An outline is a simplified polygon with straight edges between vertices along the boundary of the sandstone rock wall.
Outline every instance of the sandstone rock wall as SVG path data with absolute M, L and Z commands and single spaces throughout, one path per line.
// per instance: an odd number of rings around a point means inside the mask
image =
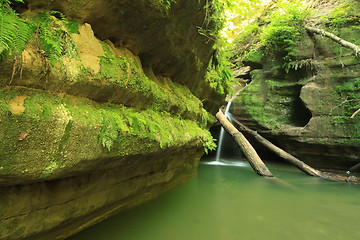
M 214 41 L 199 34 L 199 28 L 206 29 L 210 27 L 206 23 L 210 13 L 204 7 L 208 2 L 204 0 L 198 1 L 176 0 L 161 1 L 155 0 L 150 1 L 142 0 L 134 1 L 130 0 L 80 1 L 69 1 L 55 0 L 50 2 L 42 0 L 27 0 L 29 8 L 34 11 L 47 9 L 59 11 L 70 17 L 85 23 L 91 24 L 96 36 L 102 40 L 109 39 L 117 46 L 124 46 L 140 58 L 144 67 L 151 67 L 156 75 L 168 76 L 173 80 L 187 86 L 196 96 L 204 101 L 206 108 L 212 111 L 217 111 L 215 105 L 221 104 L 222 97 L 209 87 L 204 78 L 209 61 L 213 51 L 212 46 Z
M 208 112 L 217 109 L 223 98 L 210 89 L 205 79 L 205 73 L 212 51 L 212 44 L 206 37 L 199 35 L 197 27 L 202 25 L 205 17 L 204 1 L 36 1 L 28 0 L 26 5 L 16 5 L 25 20 L 40 19 L 41 23 L 21 54 L 2 58 L 0 64 L 0 168 L 0 239 L 63 239 L 107 217 L 148 200 L 194 176 L 199 159 L 212 139 L 207 129 L 215 118 Z M 79 26 L 75 33 L 67 29 L 65 17 L 74 18 Z M 47 49 L 42 46 L 41 38 L 49 37 L 49 33 L 55 35 Z M 51 48 L 62 48 L 56 57 L 51 55 Z M 48 10 L 56 11 L 49 16 Z
M 284 149 L 310 165 L 316 167 L 331 169 L 348 169 L 360 161 L 360 116 L 349 118 L 359 107 L 360 88 L 359 81 L 360 73 L 359 69 L 360 63 L 352 51 L 341 46 L 330 39 L 304 32 L 295 48 L 297 66 L 287 72 L 282 68 L 283 62 L 259 57 L 265 54 L 262 50 L 245 60 L 244 64 L 251 67 L 251 83 L 242 91 L 234 105 L 233 112 L 237 117 Z M 344 22 L 336 28 L 332 25 L 335 20 L 331 19 L 331 13 L 343 14 L 350 9 L 354 10 L 360 6 L 354 1 L 312 1 L 315 7 L 313 18 L 307 19 L 307 24 L 312 24 L 322 29 L 334 32 L 346 40 L 359 45 L 359 32 L 358 17 L 341 18 Z M 346 8 L 346 4 L 353 4 L 351 8 Z M 341 10 L 333 10 L 338 6 Z M 331 23 L 325 21 L 327 17 Z

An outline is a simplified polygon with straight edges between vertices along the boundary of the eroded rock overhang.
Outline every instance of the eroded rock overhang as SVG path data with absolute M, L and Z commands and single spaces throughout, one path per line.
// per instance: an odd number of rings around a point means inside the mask
M 208 85 L 205 80 L 205 73 L 212 54 L 214 41 L 208 37 L 199 34 L 199 28 L 205 30 L 214 26 L 208 19 L 210 15 L 210 11 L 204 8 L 207 2 L 206 0 L 196 1 L 179 0 L 174 1 L 140 0 L 114 0 L 94 1 L 90 0 L 72 1 L 55 0 L 51 1 L 41 0 L 27 0 L 29 10 L 53 10 L 62 12 L 66 16 L 91 25 L 96 36 L 101 39 L 109 39 L 117 46 L 124 46 L 140 57 L 144 67 L 151 67 L 155 74 L 170 77 L 175 81 L 187 85 L 195 95 L 204 101 L 205 107 L 214 112 L 217 110 L 217 105 L 221 104 L 222 97 L 217 95 Z

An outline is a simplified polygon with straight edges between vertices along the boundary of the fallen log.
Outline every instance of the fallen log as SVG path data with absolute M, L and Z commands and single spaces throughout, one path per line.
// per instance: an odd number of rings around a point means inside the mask
M 292 155 L 286 152 L 280 148 L 276 146 L 256 132 L 250 129 L 244 125 L 236 119 L 232 117 L 231 119 L 237 124 L 240 129 L 240 131 L 245 132 L 253 136 L 257 141 L 276 154 L 294 165 L 301 170 L 307 174 L 313 176 L 320 176 L 320 171 L 317 170 L 311 167 L 303 162 Z
M 334 34 L 321 29 L 308 26 L 305 26 L 305 29 L 309 32 L 318 34 L 328 38 L 340 44 L 341 45 L 354 51 L 356 56 L 359 58 L 360 58 L 360 47 L 355 44 L 354 44 L 343 39 Z
M 240 147 L 244 154 L 248 160 L 251 166 L 258 175 L 269 177 L 273 177 L 273 175 L 263 162 L 258 155 L 255 150 L 242 133 L 240 132 L 230 123 L 221 110 L 219 110 L 219 111 L 216 115 L 216 116 L 220 123 L 224 128 L 234 139 Z
M 231 120 L 236 123 L 239 127 L 240 131 L 247 133 L 251 135 L 260 143 L 283 159 L 289 162 L 307 174 L 313 176 L 319 177 L 330 180 L 334 181 L 347 182 L 355 182 L 360 183 L 360 178 L 353 176 L 344 176 L 336 174 L 324 172 L 313 168 L 300 160 L 294 156 L 286 152 L 282 149 L 276 146 L 256 132 L 250 129 L 244 125 L 235 118 L 231 117 Z

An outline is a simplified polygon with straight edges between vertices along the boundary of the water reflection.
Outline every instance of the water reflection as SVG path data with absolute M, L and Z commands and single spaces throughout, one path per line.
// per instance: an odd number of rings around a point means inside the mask
M 267 164 L 278 180 L 270 180 L 256 175 L 250 167 L 242 162 L 236 161 L 241 166 L 221 165 L 209 165 L 203 162 L 199 168 L 199 176 L 184 184 L 141 206 L 111 218 L 71 238 L 72 240 L 93 239 L 122 240 L 221 240 L 258 239 L 325 240 L 360 239 L 360 186 L 348 184 L 334 184 L 330 181 L 308 176 L 291 166 L 279 164 Z

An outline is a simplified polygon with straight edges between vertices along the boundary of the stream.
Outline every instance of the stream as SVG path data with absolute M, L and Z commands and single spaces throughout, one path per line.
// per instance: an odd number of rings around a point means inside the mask
M 279 163 L 266 163 L 277 179 L 271 180 L 256 175 L 248 164 L 237 159 L 229 159 L 230 164 L 216 165 L 208 165 L 202 162 L 199 167 L 198 176 L 185 183 L 138 207 L 110 218 L 70 238 L 72 240 L 95 240 L 99 239 L 114 240 L 249 240 L 267 239 L 276 240 L 284 239 L 295 240 L 329 240 L 360 239 L 360 185 L 333 182 L 314 177 L 308 176 L 292 166 Z

